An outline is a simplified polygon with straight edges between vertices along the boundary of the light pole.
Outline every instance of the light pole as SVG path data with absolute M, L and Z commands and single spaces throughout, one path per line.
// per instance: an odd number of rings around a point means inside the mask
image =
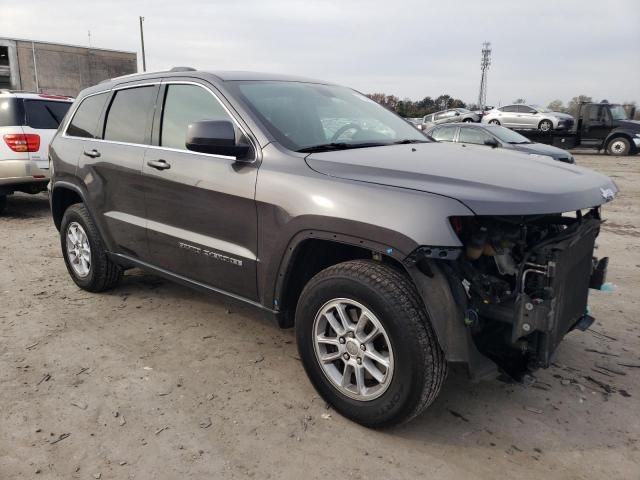
M 144 18 L 145 17 L 141 16 L 139 17 L 140 33 L 141 42 L 142 60 L 143 72 L 146 72 L 146 61 L 145 52 L 144 39 L 143 24 Z

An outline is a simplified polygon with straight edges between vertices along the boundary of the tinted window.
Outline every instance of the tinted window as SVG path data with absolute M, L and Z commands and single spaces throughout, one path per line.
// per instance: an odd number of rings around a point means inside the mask
M 81 103 L 67 129 L 67 135 L 86 138 L 98 138 L 99 136 L 97 125 L 105 103 L 108 96 L 107 92 L 85 98 Z
M 169 85 L 166 92 L 161 129 L 160 145 L 178 149 L 185 149 L 185 143 L 188 125 L 195 122 L 206 120 L 226 120 L 231 121 L 230 117 L 215 97 L 204 88 L 193 85 Z
M 439 141 L 453 141 L 455 134 L 455 132 L 458 127 L 454 126 L 446 126 L 444 127 L 440 127 L 433 130 L 430 135 L 433 138 Z
M 70 107 L 71 103 L 69 102 L 43 101 L 39 100 L 25 100 L 24 103 L 26 115 L 26 124 L 35 129 L 57 129 Z
M 483 145 L 486 140 L 490 140 L 493 138 L 482 129 L 478 128 L 461 128 L 459 135 L 458 142 L 463 143 L 476 144 Z
M 523 113 L 533 113 L 534 111 L 535 110 L 525 105 L 520 105 L 516 108 L 518 108 L 518 112 Z
M 505 112 L 516 112 L 517 110 L 517 106 L 513 105 L 511 106 L 506 106 L 499 109 L 500 111 Z
M 155 101 L 156 88 L 152 86 L 125 89 L 116 91 L 115 95 L 108 112 L 107 117 L 104 134 L 104 139 L 114 141 L 141 144 L 147 144 L 147 130 L 148 120 Z
M 21 106 L 15 98 L 6 98 L 0 98 L 0 127 L 7 126 L 15 126 L 23 124 L 21 112 L 22 111 Z

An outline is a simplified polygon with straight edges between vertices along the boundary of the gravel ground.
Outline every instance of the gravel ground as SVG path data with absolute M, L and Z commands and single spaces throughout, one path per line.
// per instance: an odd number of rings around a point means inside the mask
M 580 154 L 577 162 L 614 176 L 623 194 L 604 209 L 608 220 L 599 239 L 599 254 L 612 256 L 609 279 L 618 286 L 614 293 L 594 292 L 589 303 L 597 321 L 588 333 L 569 333 L 552 368 L 537 373 L 538 383 L 529 388 L 493 381 L 470 384 L 461 369 L 453 369 L 438 400 L 417 420 L 391 430 L 371 431 L 350 422 L 328 408 L 308 383 L 299 360 L 292 331 L 282 331 L 255 313 L 137 271 L 129 272 L 120 288 L 99 296 L 79 290 L 67 275 L 45 196 L 13 195 L 0 226 L 0 479 L 64 478 L 101 479 L 254 478 L 292 479 L 307 478 L 483 478 L 637 479 L 640 471 L 640 330 L 639 326 L 640 254 L 640 157 L 620 158 Z

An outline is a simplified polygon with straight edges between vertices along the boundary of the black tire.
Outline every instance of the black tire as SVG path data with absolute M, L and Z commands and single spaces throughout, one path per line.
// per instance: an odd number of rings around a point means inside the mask
M 471 118 L 467 118 L 463 120 L 463 123 L 472 123 L 475 121 Z
M 357 260 L 341 263 L 323 270 L 308 282 L 299 299 L 296 312 L 296 334 L 299 352 L 305 369 L 311 381 L 322 397 L 344 416 L 367 427 L 382 428 L 405 422 L 420 414 L 437 397 L 447 373 L 447 364 L 423 305 L 414 286 L 402 272 L 379 262 L 364 260 Z M 316 316 L 324 305 L 332 299 L 348 298 L 356 301 L 367 307 L 378 319 L 388 335 L 393 351 L 394 371 L 387 389 L 377 398 L 365 401 L 351 398 L 338 390 L 326 376 L 315 353 L 313 325 Z
M 629 140 L 623 137 L 615 137 L 608 142 L 607 147 L 607 153 L 610 155 L 621 156 L 625 156 L 630 154 L 631 146 Z
M 490 124 L 497 125 L 501 125 L 500 121 L 496 119 L 493 119 L 488 122 Z
M 123 269 L 108 258 L 100 235 L 84 204 L 74 204 L 65 211 L 61 224 L 60 233 L 61 246 L 64 260 L 68 271 L 73 280 L 80 288 L 92 292 L 101 292 L 112 288 L 118 284 L 123 274 Z M 66 243 L 67 233 L 70 225 L 75 222 L 82 227 L 87 236 L 91 251 L 90 255 L 91 261 L 88 275 L 84 277 L 79 276 L 71 265 Z
M 0 214 L 2 214 L 6 207 L 7 203 L 7 196 L 5 195 L 0 195 Z
M 549 120 L 544 119 L 540 122 L 538 126 L 538 129 L 543 132 L 550 132 L 553 128 L 553 123 Z

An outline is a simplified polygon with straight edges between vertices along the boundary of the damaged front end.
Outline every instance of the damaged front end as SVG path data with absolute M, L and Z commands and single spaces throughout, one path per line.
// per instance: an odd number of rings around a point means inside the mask
M 602 221 L 598 207 L 588 211 L 554 215 L 451 217 L 451 224 L 464 246 L 455 260 L 443 262 L 457 303 L 464 312 L 464 322 L 477 349 L 515 379 L 535 369 L 548 367 L 553 360 L 554 352 L 566 333 L 575 328 L 586 330 L 594 320 L 587 311 L 588 288 L 599 288 L 605 280 L 608 258 L 597 260 L 593 255 L 596 240 Z M 420 256 L 433 258 L 431 250 L 418 253 L 418 261 Z

